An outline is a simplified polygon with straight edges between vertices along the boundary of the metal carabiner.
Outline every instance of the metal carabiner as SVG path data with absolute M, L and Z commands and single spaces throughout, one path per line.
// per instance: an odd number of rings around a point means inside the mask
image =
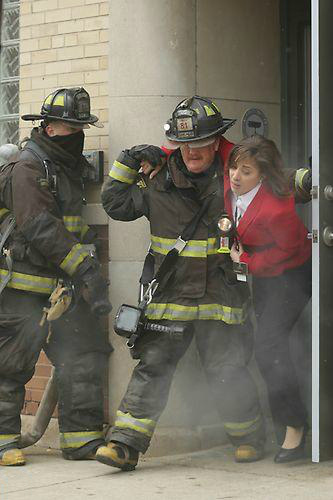
M 158 286 L 156 279 L 153 279 L 149 284 L 147 289 L 144 294 L 143 297 L 142 302 L 143 300 L 146 304 L 147 306 L 152 300 L 153 294 L 154 294 Z

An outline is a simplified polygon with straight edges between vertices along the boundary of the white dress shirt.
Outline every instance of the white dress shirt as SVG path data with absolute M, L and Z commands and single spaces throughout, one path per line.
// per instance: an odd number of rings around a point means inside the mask
M 232 211 L 234 220 L 236 227 L 237 227 L 241 218 L 244 214 L 250 204 L 260 188 L 261 184 L 260 181 L 253 189 L 246 193 L 238 196 L 232 191 Z

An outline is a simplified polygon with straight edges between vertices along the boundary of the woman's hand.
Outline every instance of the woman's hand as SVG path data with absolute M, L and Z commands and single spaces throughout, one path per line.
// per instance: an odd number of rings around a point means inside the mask
M 145 175 L 149 175 L 149 179 L 153 179 L 157 174 L 164 166 L 166 162 L 166 160 L 165 158 L 161 158 L 161 164 L 160 164 L 155 167 L 154 167 L 147 161 L 141 161 L 141 170 Z
M 235 262 L 239 263 L 240 261 L 240 257 L 244 250 L 241 243 L 234 243 L 231 249 L 230 253 L 231 259 Z

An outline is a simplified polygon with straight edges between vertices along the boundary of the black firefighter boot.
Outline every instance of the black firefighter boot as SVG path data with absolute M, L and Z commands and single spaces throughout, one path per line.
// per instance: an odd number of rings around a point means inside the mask
M 254 462 L 260 460 L 264 457 L 264 451 L 266 436 L 265 422 L 262 420 L 260 425 L 258 429 L 245 436 L 241 438 L 233 438 L 233 442 L 236 446 L 234 457 L 236 462 L 243 463 L 247 463 Z
M 139 455 L 138 451 L 131 447 L 123 443 L 117 442 L 111 442 L 104 446 L 99 448 L 96 453 L 96 460 L 104 464 L 115 467 L 119 468 L 124 471 L 130 471 L 134 470 L 137 464 Z
M 73 448 L 63 449 L 62 452 L 63 458 L 67 460 L 92 460 L 96 458 L 96 454 L 97 450 L 101 447 L 105 447 L 106 443 L 103 439 L 97 439 L 92 441 L 91 441 L 84 445 L 79 448 Z

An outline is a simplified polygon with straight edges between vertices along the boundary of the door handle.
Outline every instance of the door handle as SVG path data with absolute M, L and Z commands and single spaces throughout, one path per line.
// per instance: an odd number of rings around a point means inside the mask
M 333 201 L 333 186 L 329 185 L 326 185 L 324 189 L 324 197 L 329 201 Z
M 333 245 L 333 228 L 332 226 L 328 226 L 324 228 L 323 233 L 323 240 L 326 245 L 330 247 L 332 247 Z

